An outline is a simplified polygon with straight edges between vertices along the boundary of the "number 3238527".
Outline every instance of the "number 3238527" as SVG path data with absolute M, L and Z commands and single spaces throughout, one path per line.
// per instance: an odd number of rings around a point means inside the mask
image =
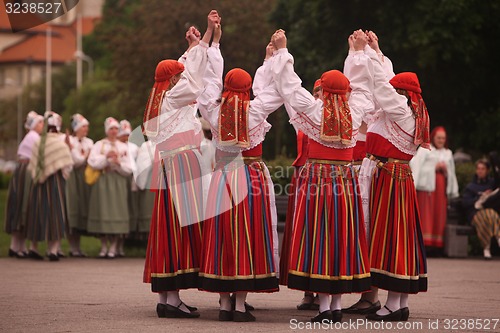
M 445 319 L 443 322 L 444 326 L 443 328 L 447 330 L 472 330 L 476 329 L 481 330 L 496 330 L 499 326 L 499 319 Z
M 61 2 L 53 2 L 55 3 L 47 2 L 40 2 L 38 3 L 34 2 L 29 3 L 5 3 L 6 11 L 7 14 L 55 14 L 59 13 L 63 10 Z

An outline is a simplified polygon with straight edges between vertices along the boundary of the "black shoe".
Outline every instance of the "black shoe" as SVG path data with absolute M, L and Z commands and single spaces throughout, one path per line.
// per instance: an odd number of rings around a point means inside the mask
M 340 310 L 336 310 L 332 311 L 332 322 L 334 323 L 341 322 L 342 320 L 342 311 Z
M 30 250 L 28 253 L 28 257 L 36 260 L 44 260 L 43 256 L 42 256 L 37 252 L 33 250 Z
M 233 313 L 232 311 L 220 310 L 218 320 L 221 321 L 233 321 Z
M 296 306 L 297 310 L 313 310 L 314 300 L 315 299 L 314 296 L 308 295 L 309 296 L 304 296 L 300 304 Z
M 17 256 L 17 252 L 9 248 L 8 255 L 10 257 L 15 257 Z
M 165 318 L 166 316 L 166 305 L 161 303 L 158 303 L 156 309 L 157 314 L 159 318 Z
M 331 321 L 333 320 L 333 315 L 331 310 L 327 310 L 325 311 L 320 313 L 316 316 L 312 318 L 311 317 L 311 322 L 323 322 L 324 320 Z
M 367 319 L 377 321 L 382 321 L 382 320 L 386 322 L 390 321 L 392 322 L 397 321 L 401 321 L 403 320 L 402 311 L 401 309 L 394 311 L 391 310 L 386 306 L 383 307 L 389 311 L 390 312 L 386 315 L 379 315 L 376 313 L 368 314 L 366 317 Z
M 252 322 L 256 320 L 256 318 L 248 311 L 242 312 L 238 311 L 234 311 L 233 316 L 233 321 L 236 322 Z
M 16 258 L 21 259 L 27 259 L 28 257 L 28 252 L 22 251 L 20 251 L 16 253 Z
M 409 318 L 410 312 L 408 307 L 405 307 L 401 309 L 402 315 L 402 321 L 407 321 Z
M 185 303 L 181 302 L 177 307 L 171 306 L 173 305 L 166 304 L 165 313 L 166 317 L 171 318 L 196 318 L 200 317 L 200 313 L 193 311 L 195 312 L 188 312 L 190 313 L 185 312 L 179 308 Z
M 348 308 L 342 309 L 342 312 L 350 314 L 358 314 L 365 315 L 377 312 L 381 307 L 381 305 L 379 301 L 373 303 L 369 301 L 364 299 L 360 299 L 358 302 Z M 356 307 L 361 303 L 366 303 L 370 304 L 370 306 L 366 308 L 360 308 Z
M 198 310 L 198 308 L 193 306 L 190 306 L 184 303 L 184 304 L 189 311 L 194 312 Z
M 47 256 L 49 260 L 49 261 L 53 262 L 58 261 L 60 260 L 60 256 L 59 258 L 58 254 L 49 253 Z
M 57 254 L 58 257 L 61 258 L 66 258 L 66 256 L 62 251 L 58 251 Z

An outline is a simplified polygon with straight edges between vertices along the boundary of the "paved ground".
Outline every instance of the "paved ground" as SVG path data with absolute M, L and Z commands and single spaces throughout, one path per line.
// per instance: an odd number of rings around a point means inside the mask
M 295 305 L 301 298 L 301 293 L 284 288 L 277 294 L 251 294 L 248 301 L 258 309 L 254 313 L 258 322 L 243 324 L 217 322 L 217 295 L 192 290 L 181 292 L 186 303 L 200 307 L 202 317 L 194 320 L 172 319 L 158 319 L 155 312 L 156 296 L 150 292 L 149 287 L 141 282 L 143 259 L 119 259 L 112 261 L 92 259 L 66 259 L 57 263 L 28 261 L 4 258 L 0 260 L 0 332 L 177 332 L 204 331 L 233 332 L 239 330 L 262 332 L 285 332 L 300 327 L 290 320 L 305 324 L 314 313 L 295 310 Z M 448 320 L 459 319 L 478 319 L 470 329 L 460 329 L 460 322 L 456 323 L 455 332 L 473 331 L 500 332 L 500 321 L 494 331 L 492 321 L 488 330 L 477 329 L 479 324 L 487 325 L 486 319 L 500 318 L 500 259 L 489 262 L 478 259 L 429 259 L 430 283 L 429 292 L 410 297 L 411 321 L 406 325 L 422 325 L 422 329 L 393 329 L 393 331 L 410 332 L 453 332 L 444 328 Z M 356 299 L 357 295 L 345 295 L 343 305 L 348 305 Z M 429 321 L 439 320 L 439 330 L 429 330 Z M 343 321 L 355 323 L 361 317 L 345 316 Z M 375 326 L 373 330 L 360 326 L 360 331 L 378 331 Z M 333 329 L 340 332 L 347 329 Z

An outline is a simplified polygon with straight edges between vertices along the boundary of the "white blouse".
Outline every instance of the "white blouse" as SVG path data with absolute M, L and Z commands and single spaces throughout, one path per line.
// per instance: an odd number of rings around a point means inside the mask
M 435 191 L 436 177 L 436 164 L 443 161 L 446 165 L 446 176 L 447 180 L 446 193 L 449 199 L 458 197 L 459 193 L 458 184 L 455 172 L 455 166 L 452 151 L 446 148 L 438 149 L 431 145 L 431 150 L 425 149 L 420 147 L 417 151 L 416 155 L 411 159 L 410 164 L 416 188 L 419 191 L 431 192 Z
M 86 165 L 87 159 L 94 144 L 93 140 L 87 137 L 82 138 L 81 140 L 74 136 L 70 136 L 69 138 L 71 146 L 71 153 L 74 163 L 74 168 L 77 168 Z
M 273 79 L 275 80 L 277 89 L 285 101 L 286 108 L 290 107 L 294 110 L 290 114 L 297 113 L 290 119 L 290 123 L 304 132 L 308 137 L 325 146 L 332 148 L 341 149 L 354 147 L 356 134 L 361 123 L 361 117 L 355 113 L 351 113 L 353 128 L 353 137 L 350 144 L 346 145 L 338 142 L 328 142 L 321 139 L 320 134 L 322 119 L 323 102 L 319 99 L 315 100 L 313 96 L 309 91 L 302 87 L 302 81 L 295 72 L 293 67 L 294 61 L 293 57 L 285 47 L 277 51 L 275 55 L 276 58 L 273 63 L 272 70 Z
M 136 167 L 134 171 L 134 178 L 138 188 L 142 190 L 150 188 L 151 178 L 151 174 L 152 168 L 154 164 L 155 145 L 151 141 L 147 141 L 142 144 L 138 150 L 136 160 Z
M 95 169 L 102 170 L 109 167 L 110 171 L 114 171 L 124 176 L 130 175 L 133 171 L 133 166 L 129 157 L 129 152 L 128 145 L 117 140 L 112 142 L 105 138 L 95 143 L 91 150 L 88 160 L 88 165 Z M 118 157 L 119 164 L 114 164 L 105 156 L 111 151 L 118 153 L 119 159 Z
M 221 98 L 221 94 L 223 90 L 223 74 L 224 62 L 218 44 L 213 43 L 208 50 L 208 63 L 204 79 L 205 85 L 205 89 L 198 99 L 198 106 L 203 118 L 210 123 L 214 141 L 218 149 L 228 152 L 238 152 L 251 149 L 263 142 L 266 134 L 272 126 L 266 120 L 268 116 L 283 104 L 283 100 L 276 89 L 274 82 L 266 74 L 268 71 L 267 60 L 262 67 L 257 70 L 253 82 L 253 86 L 256 91 L 256 95 L 254 99 L 250 101 L 248 112 L 249 118 L 248 122 L 250 146 L 247 148 L 243 148 L 236 146 L 224 146 L 219 144 L 219 132 L 218 134 Z
M 416 122 L 412 110 L 408 105 L 408 101 L 406 97 L 397 93 L 393 86 L 389 82 L 386 72 L 378 55 L 374 51 L 367 53 L 372 61 L 373 67 L 373 87 L 372 94 L 376 103 L 381 109 L 377 111 L 375 119 L 368 127 L 368 132 L 379 134 L 390 142 L 399 150 L 404 153 L 411 155 L 415 155 L 418 146 L 414 144 L 414 135 L 416 126 Z
M 181 74 L 179 82 L 170 90 L 165 93 L 160 110 L 160 131 L 157 136 L 148 138 L 156 144 L 160 143 L 170 138 L 175 134 L 190 131 L 197 133 L 201 132 L 201 124 L 196 117 L 196 108 L 195 101 L 203 90 L 203 76 L 207 63 L 207 51 L 208 45 L 202 41 L 179 59 L 185 65 L 185 69 Z
M 35 131 L 34 130 L 30 130 L 25 136 L 21 142 L 18 148 L 17 154 L 19 158 L 26 159 L 30 160 L 32 155 L 33 149 L 33 145 L 40 139 L 40 135 Z

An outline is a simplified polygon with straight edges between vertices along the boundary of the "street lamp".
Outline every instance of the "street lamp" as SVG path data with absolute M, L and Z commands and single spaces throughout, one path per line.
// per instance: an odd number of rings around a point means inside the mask
M 23 88 L 21 84 L 10 78 L 6 78 L 6 82 L 5 80 L 6 85 L 14 86 L 14 87 L 18 88 L 17 97 L 17 143 L 20 144 L 22 137 L 22 96 Z

